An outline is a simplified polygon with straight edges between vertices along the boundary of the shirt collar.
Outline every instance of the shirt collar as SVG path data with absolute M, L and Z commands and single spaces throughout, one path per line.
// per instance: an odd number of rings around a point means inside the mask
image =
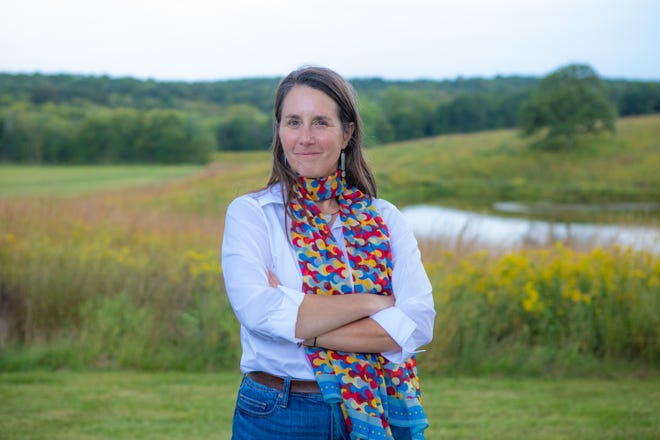
M 283 185 L 276 183 L 256 193 L 255 197 L 261 206 L 264 206 L 270 204 L 278 204 L 283 205 L 284 203 L 282 197 L 282 191 Z

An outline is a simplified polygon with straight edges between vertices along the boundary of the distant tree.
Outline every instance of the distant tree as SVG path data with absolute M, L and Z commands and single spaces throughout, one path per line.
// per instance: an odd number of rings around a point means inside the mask
M 388 125 L 392 128 L 394 135 L 393 140 L 400 140 L 420 138 L 433 134 L 430 129 L 435 108 L 433 99 L 429 97 L 428 93 L 396 87 L 389 87 L 382 92 L 380 98 L 380 103 L 383 113 Z
M 369 147 L 380 145 L 394 140 L 394 131 L 386 117 L 382 107 L 375 102 L 367 99 L 360 99 L 359 103 L 361 116 L 364 130 L 364 144 Z
M 613 101 L 617 103 L 620 116 L 647 114 L 656 112 L 660 112 L 660 83 L 643 82 L 637 81 L 633 82 L 625 81 L 618 81 L 614 82 L 610 82 L 610 90 Z
M 60 108 L 48 104 L 36 112 L 24 103 L 17 103 L 11 107 L 0 111 L 0 160 L 15 162 L 48 163 L 57 163 L 68 160 L 68 147 L 74 139 L 77 130 L 73 118 Z
M 246 150 L 265 150 L 270 146 L 273 128 L 272 119 L 257 108 L 250 105 L 241 104 L 230 106 L 217 126 L 216 131 L 216 138 L 218 149 L 239 151 Z
M 604 131 L 614 132 L 617 113 L 613 104 L 610 100 L 606 85 L 592 68 L 586 65 L 569 65 L 559 69 L 542 79 L 537 89 L 521 107 L 520 114 L 520 125 L 523 135 L 528 137 L 536 134 L 540 131 L 546 130 L 545 138 L 538 144 L 546 147 L 573 146 L 576 136 L 585 133 L 598 133 Z

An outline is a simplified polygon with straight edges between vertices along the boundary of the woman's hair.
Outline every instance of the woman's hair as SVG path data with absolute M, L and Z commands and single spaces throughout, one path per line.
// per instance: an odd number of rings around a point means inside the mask
M 276 183 L 282 183 L 285 189 L 283 193 L 287 206 L 293 191 L 298 176 L 291 168 L 286 165 L 284 151 L 278 131 L 281 122 L 283 101 L 294 86 L 306 86 L 321 91 L 331 98 L 337 105 L 339 109 L 339 117 L 344 131 L 348 131 L 352 122 L 354 129 L 345 149 L 345 177 L 347 186 L 355 186 L 369 197 L 376 197 L 377 193 L 376 183 L 365 156 L 362 141 L 362 126 L 357 105 L 356 93 L 351 85 L 337 73 L 327 68 L 311 66 L 301 68 L 292 72 L 281 81 L 276 92 L 274 107 L 274 114 L 273 137 L 271 146 L 273 154 L 272 172 L 267 184 L 269 186 Z

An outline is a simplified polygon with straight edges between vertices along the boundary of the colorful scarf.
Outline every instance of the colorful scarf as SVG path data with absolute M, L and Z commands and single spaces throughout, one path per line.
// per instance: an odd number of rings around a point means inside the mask
M 371 200 L 356 188 L 345 188 L 339 172 L 334 175 L 318 179 L 300 178 L 290 205 L 292 242 L 296 250 L 303 279 L 303 291 L 307 294 L 329 295 L 359 293 L 392 295 L 392 259 L 388 229 Z M 305 347 L 306 351 L 325 401 L 340 408 L 352 439 L 394 439 L 389 425 L 410 427 L 413 439 L 423 439 L 428 424 L 422 405 L 414 355 L 402 364 L 393 364 L 377 353 L 347 353 L 316 347 Z M 348 265 L 344 261 L 342 248 L 336 243 L 330 228 L 314 201 L 336 198 L 340 205 L 339 217 L 342 222 Z

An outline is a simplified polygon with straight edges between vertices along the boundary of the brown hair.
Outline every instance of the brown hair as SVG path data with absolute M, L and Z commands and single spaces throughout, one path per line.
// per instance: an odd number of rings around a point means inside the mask
M 305 86 L 321 91 L 330 97 L 338 106 L 340 120 L 345 131 L 349 131 L 350 123 L 354 124 L 353 133 L 344 150 L 345 156 L 346 185 L 356 187 L 366 195 L 372 197 L 376 197 L 377 191 L 375 179 L 365 157 L 362 139 L 362 126 L 357 104 L 356 94 L 352 86 L 342 77 L 337 73 L 327 68 L 322 67 L 308 66 L 293 71 L 280 82 L 275 96 L 274 111 L 273 137 L 271 146 L 273 161 L 271 174 L 267 184 L 269 186 L 279 182 L 284 185 L 283 197 L 287 206 L 292 194 L 297 178 L 296 173 L 286 165 L 283 147 L 278 132 L 279 125 L 281 121 L 283 101 L 294 86 L 300 85 Z

